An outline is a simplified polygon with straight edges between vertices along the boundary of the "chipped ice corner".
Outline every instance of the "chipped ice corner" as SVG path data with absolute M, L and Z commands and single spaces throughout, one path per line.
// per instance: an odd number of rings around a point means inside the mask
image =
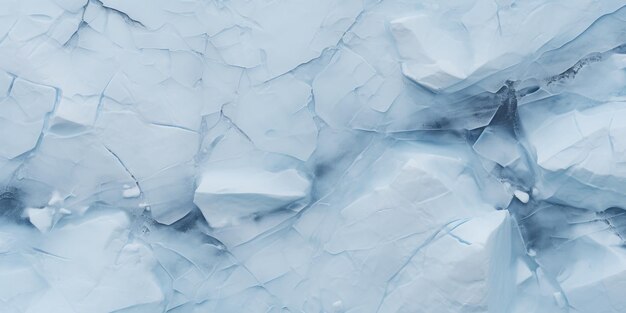
M 626 1 L 620 0 L 97 0 L 0 0 L 0 313 L 623 313 L 626 309 Z

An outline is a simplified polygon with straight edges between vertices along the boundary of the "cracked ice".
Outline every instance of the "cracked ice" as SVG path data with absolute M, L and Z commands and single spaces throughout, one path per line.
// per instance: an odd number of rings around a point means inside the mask
M 622 0 L 315 0 L 1 0 L 0 5 L 0 312 L 151 313 L 279 313 L 621 313 L 626 312 L 626 117 L 626 2 Z

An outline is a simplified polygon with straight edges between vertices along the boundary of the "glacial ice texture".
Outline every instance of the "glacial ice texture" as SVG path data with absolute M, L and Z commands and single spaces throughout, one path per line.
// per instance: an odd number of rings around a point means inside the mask
M 0 313 L 626 313 L 626 0 L 0 0 Z

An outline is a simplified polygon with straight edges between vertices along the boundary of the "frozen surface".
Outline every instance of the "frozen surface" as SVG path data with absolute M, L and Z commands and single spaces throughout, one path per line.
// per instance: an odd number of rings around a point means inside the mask
M 208 313 L 626 313 L 626 97 L 626 0 L 275 0 L 1 0 L 0 5 L 0 313 Z

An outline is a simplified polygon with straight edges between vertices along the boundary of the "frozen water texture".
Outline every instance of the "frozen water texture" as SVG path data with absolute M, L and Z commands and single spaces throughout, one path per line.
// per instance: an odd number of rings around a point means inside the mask
M 0 5 L 0 312 L 170 313 L 328 313 L 626 313 L 626 253 L 623 249 L 626 229 L 626 0 L 275 0 L 1 0 Z

